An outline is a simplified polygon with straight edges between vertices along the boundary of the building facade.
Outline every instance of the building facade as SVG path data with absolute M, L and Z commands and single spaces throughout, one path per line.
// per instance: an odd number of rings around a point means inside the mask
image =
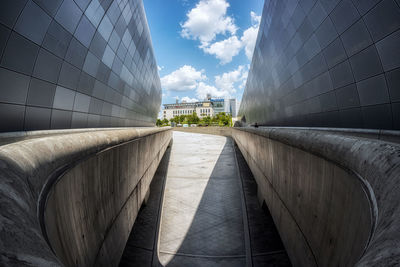
M 214 111 L 212 107 L 211 102 L 207 101 L 204 102 L 188 103 L 164 104 L 163 117 L 163 119 L 167 119 L 169 120 L 177 116 L 184 115 L 191 115 L 195 112 L 199 118 L 207 117 L 208 116 L 212 117 L 214 115 Z
M 89 0 L 82 1 L 64 0 L 53 1 L 29 0 L 1 0 L 0 8 L 0 131 L 10 131 L 96 127 L 139 126 L 154 126 L 161 101 L 161 86 L 142 0 L 107 1 Z
M 240 110 L 243 122 L 274 126 L 306 126 L 383 129 L 400 129 L 400 2 L 393 0 L 377 0 L 373 1 L 355 0 L 338 0 L 294 1 L 269 0 L 265 2 L 256 45 Z
M 231 115 L 236 114 L 236 108 L 231 107 L 234 103 L 234 107 L 236 107 L 236 99 L 229 99 L 227 100 L 218 98 L 214 98 L 208 97 L 208 100 L 191 103 L 182 102 L 184 103 L 164 104 L 163 114 L 162 118 L 169 120 L 177 116 L 184 115 L 190 115 L 195 112 L 199 118 L 203 118 L 209 116 L 211 117 L 222 112 L 224 112 Z
M 236 99 L 229 99 L 229 106 L 227 110 L 227 114 L 228 113 L 232 115 L 232 117 L 237 117 L 237 103 Z

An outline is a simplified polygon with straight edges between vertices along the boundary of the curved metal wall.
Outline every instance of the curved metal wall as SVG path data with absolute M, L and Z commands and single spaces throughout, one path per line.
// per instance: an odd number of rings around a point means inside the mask
M 0 131 L 10 131 L 71 128 L 131 126 L 150 126 L 154 125 L 161 101 L 161 86 L 142 0 L 1 0 L 0 8 Z
M 299 0 L 270 0 L 265 2 L 262 19 L 249 75 L 239 114 L 244 116 L 247 122 L 278 126 L 308 126 L 331 127 L 387 129 L 400 129 L 400 0 Z

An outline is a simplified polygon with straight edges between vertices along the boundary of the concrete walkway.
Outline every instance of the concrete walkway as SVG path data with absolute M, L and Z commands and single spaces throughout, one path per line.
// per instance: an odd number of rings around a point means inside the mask
M 291 266 L 288 258 L 267 208 L 263 211 L 257 200 L 257 187 L 253 177 L 244 159 L 230 138 L 212 135 L 180 132 L 174 132 L 172 149 L 168 150 L 151 185 L 150 199 L 139 214 L 134 226 L 122 259 L 120 266 L 266 266 Z M 164 184 L 164 196 L 161 192 Z
M 159 255 L 160 263 L 164 266 L 246 266 L 246 248 L 240 185 L 233 147 L 232 140 L 221 136 L 174 132 L 174 142 L 172 147 L 165 190 L 160 232 Z

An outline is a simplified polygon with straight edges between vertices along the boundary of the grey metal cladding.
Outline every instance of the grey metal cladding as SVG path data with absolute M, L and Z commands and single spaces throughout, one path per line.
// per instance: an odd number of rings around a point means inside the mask
M 285 1 L 271 0 L 265 2 L 258 35 L 248 78 L 242 100 L 239 115 L 245 118 L 247 123 L 272 126 L 332 127 L 386 129 L 400 129 L 400 1 L 392 0 L 321 0 L 305 1 L 289 0 Z
M 102 127 L 153 126 L 156 119 L 161 101 L 161 86 L 142 0 L 107 1 L 91 0 L 1 0 L 0 5 L 0 132 L 30 130 Z

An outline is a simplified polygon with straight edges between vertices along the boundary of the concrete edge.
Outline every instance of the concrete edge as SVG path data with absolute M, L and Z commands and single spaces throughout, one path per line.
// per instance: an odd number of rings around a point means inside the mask
M 371 265 L 391 262 L 400 263 L 400 207 L 400 200 L 398 196 L 398 185 L 400 178 L 400 145 L 398 144 L 375 139 L 363 138 L 356 136 L 344 134 L 327 129 L 323 131 L 310 128 L 283 128 L 261 127 L 257 128 L 243 127 L 236 127 L 232 130 L 244 131 L 277 141 L 313 154 L 333 162 L 341 167 L 356 173 L 365 186 L 366 193 L 371 196 L 372 211 L 376 215 L 374 230 L 371 235 L 369 244 L 359 261 L 359 265 Z
M 27 236 L 31 236 L 42 231 L 40 220 L 40 206 L 44 204 L 42 199 L 46 199 L 46 192 L 56 180 L 57 176 L 69 169 L 76 163 L 98 153 L 103 150 L 107 150 L 113 147 L 122 145 L 142 137 L 170 130 L 170 127 L 160 128 L 114 128 L 85 130 L 69 130 L 52 132 L 47 130 L 45 135 L 34 135 L 38 138 L 20 140 L 0 147 L 0 174 L 1 180 L 0 184 L 10 192 L 0 190 L 0 201 L 2 205 L 5 201 L 9 207 L 7 211 L 14 216 L 7 219 L 13 221 L 18 226 L 11 233 L 17 233 L 15 244 L 5 244 L 0 241 L 0 248 L 2 256 L 7 255 L 1 262 L 7 259 L 15 258 L 16 262 L 30 262 L 23 259 L 35 258 L 35 262 L 41 262 L 44 266 L 61 265 L 55 255 L 45 251 L 45 247 L 50 248 L 43 235 L 43 242 L 39 240 L 31 240 L 31 245 L 38 246 L 36 254 L 28 248 L 22 249 L 20 244 L 28 244 Z M 21 193 L 21 188 L 13 188 L 14 184 L 19 187 L 23 185 L 25 191 Z M 10 229 L 2 229 L 7 235 Z M 20 221 L 21 216 L 29 219 Z M 21 210 L 21 206 L 30 208 Z M 18 183 L 12 181 L 17 177 Z
M 159 267 L 159 258 L 160 236 L 160 232 L 162 223 L 163 207 L 164 202 L 165 198 L 165 189 L 167 181 L 168 171 L 168 164 L 166 164 L 165 169 L 166 167 L 166 171 L 164 177 L 161 191 L 161 195 L 159 200 L 159 204 L 157 216 L 157 223 L 156 230 L 154 238 L 152 257 L 151 263 L 151 267 Z M 167 149 L 172 149 L 173 142 L 173 138 L 172 138 L 169 144 Z
M 248 219 L 248 213 L 246 203 L 246 199 L 243 186 L 243 179 L 240 171 L 236 153 L 235 142 L 232 137 L 227 137 L 233 140 L 232 141 L 231 146 L 233 150 L 233 154 L 235 162 L 235 166 L 237 170 L 237 176 L 239 187 L 241 199 L 242 212 L 244 231 L 245 240 L 246 258 L 246 266 L 248 267 L 252 267 L 253 265 L 253 257 L 252 253 L 250 235 L 250 231 Z
M 142 183 L 147 174 L 147 173 L 151 173 L 150 177 L 154 177 L 155 172 L 156 172 L 160 162 L 168 147 L 168 142 L 167 142 L 163 144 L 160 150 L 157 154 L 152 160 L 151 162 L 157 162 L 156 166 L 152 166 L 152 164 L 150 164 L 144 172 L 138 183 Z M 97 253 L 96 260 L 97 262 L 100 258 L 100 255 L 105 245 L 107 240 L 110 236 L 110 232 L 116 227 L 115 225 L 117 221 L 121 218 L 126 205 L 134 193 L 134 190 L 133 190 L 116 216 L 111 223 L 111 227 L 105 234 L 105 236 L 101 245 Z M 150 185 L 147 189 L 146 195 L 148 196 L 150 193 Z M 94 264 L 97 266 L 101 266 L 101 261 Z M 122 256 L 123 251 L 122 249 L 120 257 L 121 256 Z M 144 203 L 147 200 L 143 200 Z M 133 140 L 136 141 L 137 139 Z M 151 183 L 150 181 L 149 186 Z
M 376 139 L 389 142 L 400 143 L 400 131 L 392 130 L 369 129 L 355 128 L 339 128 L 317 127 L 296 127 L 260 126 L 258 128 L 247 126 L 245 127 L 231 127 L 237 129 L 246 129 L 250 131 L 253 130 L 257 131 L 258 130 L 275 130 L 279 129 L 284 130 L 306 130 L 313 131 L 334 133 L 340 135 L 352 136 L 370 139 Z
M 256 161 L 250 156 L 250 163 L 246 157 L 244 157 L 250 167 L 252 172 L 256 173 L 260 173 L 269 186 L 273 195 L 271 198 L 277 198 L 282 208 L 284 209 L 283 212 L 287 214 L 291 219 L 292 224 L 298 231 L 297 233 L 302 244 L 307 247 L 307 254 L 306 256 L 307 262 L 302 262 L 301 266 L 302 265 L 307 266 L 318 266 L 317 261 L 315 254 L 310 245 L 309 241 L 304 233 L 303 229 L 300 227 L 298 222 L 290 210 L 287 206 L 287 203 L 283 200 L 265 174 L 262 169 Z M 234 141 L 238 144 L 238 147 L 242 154 L 245 155 L 250 155 L 249 151 L 248 151 L 244 145 L 238 141 Z M 278 223 L 274 218 L 275 225 L 278 225 Z M 263 196 L 258 196 L 259 198 L 263 198 Z M 290 255 L 288 248 L 286 249 Z M 257 184 L 258 188 L 261 185 Z M 278 231 L 280 230 L 278 227 Z M 280 235 L 283 236 L 283 234 Z M 256 180 L 257 183 L 257 179 Z
M 97 132 L 115 131 L 126 130 L 150 129 L 158 128 L 156 127 L 118 127 L 114 128 L 88 128 L 66 129 L 44 130 L 27 131 L 11 132 L 6 132 L 0 133 L 0 146 L 22 141 L 37 138 L 52 136 L 80 133 Z M 162 127 L 166 129 L 170 129 L 172 127 Z

